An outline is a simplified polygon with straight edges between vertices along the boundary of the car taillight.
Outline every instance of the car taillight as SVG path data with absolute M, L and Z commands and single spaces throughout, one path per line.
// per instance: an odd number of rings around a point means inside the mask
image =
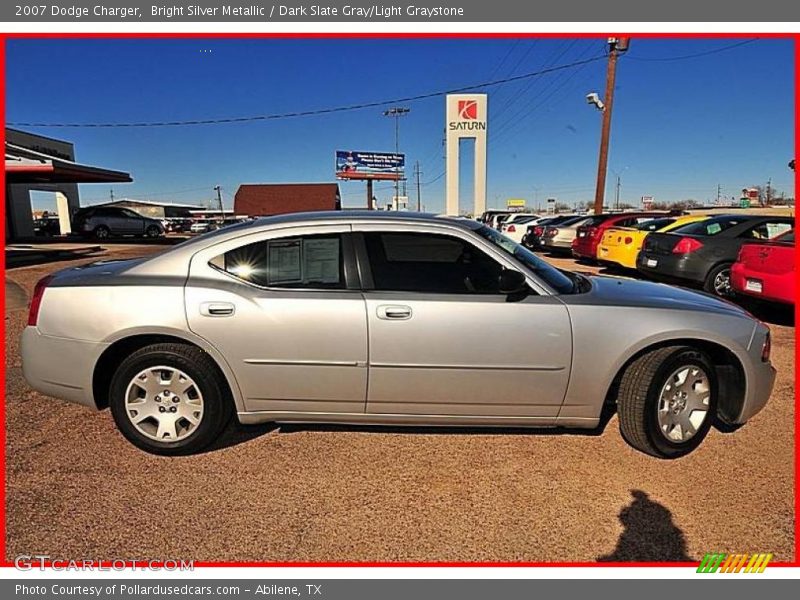
M 628 245 L 632 244 L 633 240 L 632 237 L 629 236 L 625 238 L 624 242 L 627 246 Z
M 761 358 L 762 362 L 768 362 L 770 358 L 771 350 L 771 335 L 768 329 L 762 348 Z
M 702 243 L 694 238 L 684 237 L 675 246 L 672 251 L 673 254 L 688 254 L 693 252 L 703 247 Z
M 533 230 L 533 235 L 536 236 L 541 236 L 543 231 L 543 228 L 540 226 L 535 226 Z
M 593 237 L 597 235 L 598 234 L 598 230 L 596 227 L 590 226 L 585 229 L 586 236 L 589 237 Z
M 516 231 L 516 229 L 514 225 L 512 224 L 507 227 L 507 232 L 511 232 L 512 233 Z
M 35 286 L 30 306 L 27 326 L 36 326 L 37 324 L 40 306 L 44 292 L 49 282 L 53 279 L 53 275 L 48 275 L 38 281 Z
M 546 228 L 544 232 L 544 237 L 554 237 L 558 234 L 558 229 L 556 228 Z

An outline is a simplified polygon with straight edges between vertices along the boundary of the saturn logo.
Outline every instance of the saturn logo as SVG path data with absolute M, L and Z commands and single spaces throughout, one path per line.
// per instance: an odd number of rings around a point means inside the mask
M 458 100 L 458 108 L 459 118 L 463 120 L 475 120 L 478 118 L 477 113 L 477 100 Z

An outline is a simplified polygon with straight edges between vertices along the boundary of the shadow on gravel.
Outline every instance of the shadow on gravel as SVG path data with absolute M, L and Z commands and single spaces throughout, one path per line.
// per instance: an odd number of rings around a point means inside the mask
M 624 529 L 612 554 L 598 557 L 597 562 L 693 562 L 692 557 L 688 556 L 685 535 L 674 523 L 671 511 L 661 504 L 650 499 L 647 493 L 640 490 L 632 490 L 633 501 L 620 512 L 619 519 Z

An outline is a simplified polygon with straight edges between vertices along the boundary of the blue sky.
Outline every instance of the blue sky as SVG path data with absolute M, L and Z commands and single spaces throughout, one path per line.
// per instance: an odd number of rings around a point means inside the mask
M 300 111 L 404 97 L 501 79 L 600 55 L 605 47 L 600 39 L 235 39 L 8 40 L 7 45 L 7 122 L 121 122 L 202 119 Z M 612 129 L 608 197 L 613 197 L 614 171 L 621 173 L 621 200 L 637 204 L 642 195 L 653 195 L 658 200 L 715 199 L 717 183 L 728 196 L 772 178 L 773 187 L 793 195 L 793 173 L 785 166 L 794 153 L 794 111 L 793 45 L 791 40 L 763 40 L 693 58 L 679 58 L 713 51 L 742 41 L 735 39 L 633 39 L 628 55 L 620 60 Z M 74 142 L 80 162 L 129 171 L 135 183 L 113 186 L 115 196 L 199 204 L 211 198 L 218 183 L 228 205 L 241 182 L 332 181 L 335 149 L 394 150 L 394 121 L 381 115 L 385 106 L 328 115 L 239 124 L 109 129 L 30 127 L 22 128 Z M 489 160 L 488 205 L 504 207 L 506 198 L 524 198 L 534 207 L 552 196 L 568 203 L 593 199 L 601 115 L 584 100 L 589 91 L 605 92 L 605 60 L 581 67 L 489 88 Z M 423 172 L 422 203 L 428 211 L 444 209 L 443 97 L 405 103 L 412 111 L 400 121 L 400 146 L 410 164 L 419 159 Z M 363 206 L 364 183 L 340 183 L 345 206 Z M 108 199 L 109 185 L 81 185 L 83 204 Z M 393 192 L 391 184 L 377 183 L 376 194 L 384 204 Z M 465 190 L 461 208 L 471 208 L 471 194 Z M 416 190 L 408 185 L 413 204 Z M 461 182 L 471 175 L 465 168 Z

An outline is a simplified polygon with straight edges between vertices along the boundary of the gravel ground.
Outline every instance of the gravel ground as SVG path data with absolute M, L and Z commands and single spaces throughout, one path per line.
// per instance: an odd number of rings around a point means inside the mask
M 42 396 L 28 388 L 21 375 L 18 345 L 26 314 L 20 309 L 6 312 L 7 559 L 20 554 L 45 554 L 62 558 L 178 558 L 212 561 L 627 561 L 699 560 L 706 551 L 773 552 L 776 560 L 791 561 L 794 553 L 793 468 L 794 328 L 788 315 L 766 315 L 785 323 L 773 326 L 773 361 L 779 371 L 775 391 L 766 409 L 733 435 L 713 430 L 698 451 L 678 461 L 659 461 L 632 450 L 620 437 L 615 416 L 603 430 L 587 432 L 457 430 L 326 427 L 231 427 L 223 444 L 202 455 L 160 459 L 137 450 L 116 432 L 109 412 L 96 413 Z M 46 273 L 84 260 L 13 269 L 6 276 L 30 294 L 36 280 Z M 141 255 L 157 248 L 120 245 L 113 250 L 114 258 Z M 555 259 L 556 263 L 573 265 L 570 259 Z

